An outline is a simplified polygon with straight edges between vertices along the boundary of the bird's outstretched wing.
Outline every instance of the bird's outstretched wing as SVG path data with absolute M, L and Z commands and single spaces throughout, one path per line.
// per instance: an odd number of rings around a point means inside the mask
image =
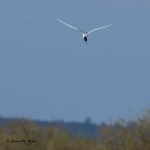
M 66 23 L 59 19 L 57 20 L 59 21 L 65 25 L 76 30 L 82 31 L 77 28 Z
M 89 34 L 95 31 L 109 27 L 115 24 L 113 22 L 112 24 L 98 28 L 92 30 L 87 33 L 88 34 Z

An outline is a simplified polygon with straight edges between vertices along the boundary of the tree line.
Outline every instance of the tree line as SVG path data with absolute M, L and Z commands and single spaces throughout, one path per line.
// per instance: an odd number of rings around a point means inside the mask
M 147 111 L 147 113 L 141 116 L 135 121 L 131 122 L 131 121 L 127 122 L 123 120 L 119 120 L 114 123 L 107 124 L 104 128 L 101 128 L 97 131 L 99 136 L 95 138 L 89 138 L 76 135 L 75 136 L 65 131 L 56 125 L 52 126 L 47 126 L 46 128 L 42 128 L 34 122 L 24 119 L 11 120 L 4 125 L 0 127 L 0 150 L 142 150 L 140 149 L 146 150 L 150 150 L 150 111 Z

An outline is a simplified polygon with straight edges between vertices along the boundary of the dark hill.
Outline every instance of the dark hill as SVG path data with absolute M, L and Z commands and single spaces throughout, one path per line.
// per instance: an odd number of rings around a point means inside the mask
M 54 127 L 54 126 L 58 127 L 66 132 L 67 132 L 72 135 L 74 136 L 78 136 L 90 138 L 96 138 L 98 136 L 99 130 L 107 126 L 106 125 L 106 124 L 97 125 L 93 123 L 88 119 L 83 122 L 79 123 L 80 122 L 72 122 L 56 121 L 50 121 L 52 122 L 47 121 L 33 120 L 29 120 L 34 123 L 41 128 Z M 5 126 L 5 124 L 6 124 L 13 120 L 21 120 L 18 118 L 6 118 L 0 117 L 0 126 Z

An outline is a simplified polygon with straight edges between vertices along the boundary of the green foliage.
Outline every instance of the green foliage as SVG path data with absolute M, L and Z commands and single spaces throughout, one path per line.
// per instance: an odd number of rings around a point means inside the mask
M 1 128 L 2 132 L 0 134 L 1 143 L 0 148 L 1 150 L 5 149 L 9 150 L 15 150 L 19 149 L 24 150 L 33 150 L 39 146 L 39 142 L 33 142 L 35 141 L 39 141 L 41 135 L 40 130 L 39 128 L 30 122 L 26 120 L 22 119 L 18 120 L 14 120 L 9 122 L 5 127 Z
M 104 150 L 142 150 L 140 149 L 146 150 L 150 150 L 150 112 L 148 112 L 140 118 L 135 122 L 134 123 L 128 122 L 128 123 L 122 120 L 118 120 L 114 125 L 110 125 L 108 126 L 103 130 L 101 132 L 102 135 L 100 139 L 100 143 L 104 146 L 102 147 L 106 149 Z
M 142 116 L 135 122 L 126 122 L 123 120 L 119 120 L 112 124 L 108 125 L 102 130 L 100 130 L 100 134 L 99 138 L 95 139 L 84 138 L 82 137 L 72 136 L 55 126 L 50 126 L 45 129 L 41 128 L 32 122 L 24 119 L 14 120 L 10 121 L 6 126 L 0 127 L 0 150 L 142 150 L 140 149 L 146 150 L 150 150 L 150 111 Z

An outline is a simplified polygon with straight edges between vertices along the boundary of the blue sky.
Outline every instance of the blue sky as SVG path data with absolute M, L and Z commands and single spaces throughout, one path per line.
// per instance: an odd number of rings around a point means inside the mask
M 24 1 L 16 0 L 11 1 L 0 1 L 0 81 L 0 115 L 4 117 L 25 117 L 30 119 L 53 120 L 63 119 L 67 121 L 82 121 L 89 116 L 93 122 L 113 121 L 122 118 L 129 120 L 141 114 L 144 110 L 149 108 L 150 102 L 150 21 L 150 12 L 149 8 L 150 4 L 149 0 L 128 0 L 124 1 L 116 0 L 111 1 L 106 0 L 82 1 L 65 0 L 61 1 L 55 0 L 28 0 Z M 81 34 L 65 26 L 56 20 L 59 18 L 69 23 L 86 31 L 112 23 L 116 23 L 115 25 L 104 30 L 98 31 L 90 35 L 88 41 L 88 45 L 85 45 Z

